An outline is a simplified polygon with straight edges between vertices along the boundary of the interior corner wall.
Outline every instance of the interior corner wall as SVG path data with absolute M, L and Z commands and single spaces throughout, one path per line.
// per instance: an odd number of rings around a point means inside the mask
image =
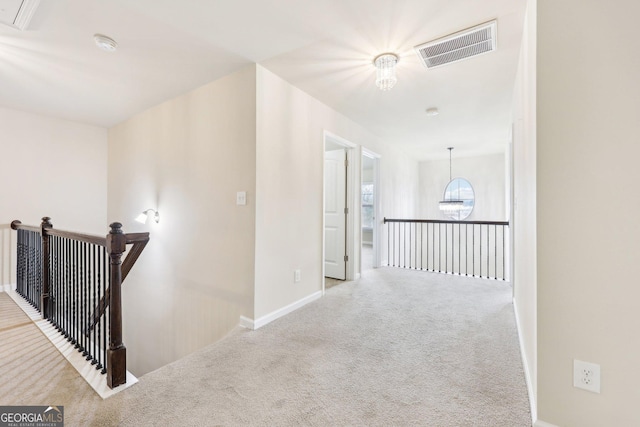
M 412 216 L 416 211 L 418 178 L 417 162 L 373 135 L 363 128 L 304 92 L 296 88 L 263 67 L 258 66 L 257 77 L 256 233 L 255 308 L 256 319 L 266 316 L 288 305 L 321 291 L 323 264 L 323 188 L 324 134 L 325 130 L 357 145 L 352 166 L 360 171 L 361 147 L 365 147 L 381 155 L 380 170 L 381 193 L 383 216 L 392 217 Z M 357 241 L 360 237 L 359 204 L 360 173 L 357 173 L 356 191 L 354 197 L 356 223 L 354 227 Z M 301 269 L 300 283 L 294 283 L 294 269 Z
M 640 2 L 626 2 L 617 5 L 595 1 L 565 0 L 561 2 L 537 1 L 537 130 L 538 354 L 538 418 L 558 426 L 640 426 L 640 362 L 640 342 L 638 338 L 640 289 L 637 272 L 640 259 L 638 215 L 640 211 L 640 197 L 636 187 L 640 181 L 639 159 L 640 111 L 640 28 L 636 22 L 640 12 Z M 597 394 L 572 387 L 574 358 L 601 365 L 601 392 Z
M 0 127 L 2 131 L 0 163 L 0 180 L 3 184 L 0 188 L 0 285 L 15 283 L 15 231 L 10 229 L 10 223 L 17 219 L 28 225 L 40 225 L 42 216 L 50 216 L 56 228 L 80 232 L 106 235 L 109 231 L 107 220 L 107 129 L 0 107 Z
M 255 147 L 256 91 L 255 67 L 253 65 L 141 113 L 109 130 L 109 163 L 108 218 L 124 223 L 124 232 L 150 232 L 150 241 L 123 285 L 123 327 L 129 367 L 134 374 L 141 375 L 175 360 L 221 338 L 238 325 L 240 316 L 253 317 L 253 297 L 256 182 Z M 160 223 L 137 224 L 133 219 L 147 207 L 159 210 Z M 236 205 L 237 191 L 246 191 L 247 205 Z
M 507 220 L 507 215 L 505 195 L 506 182 L 505 163 L 505 153 L 496 153 L 487 155 L 468 157 L 454 157 L 452 163 L 454 172 L 452 178 L 461 177 L 467 179 L 471 184 L 474 190 L 476 202 L 472 213 L 466 220 L 472 221 L 477 220 L 502 221 Z M 420 184 L 420 198 L 419 217 L 426 219 L 446 219 L 439 209 L 438 204 L 444 197 L 444 191 L 449 181 L 449 159 L 445 160 L 432 160 L 419 162 Z
M 514 306 L 517 322 L 524 368 L 527 379 L 533 419 L 537 418 L 537 402 L 538 388 L 537 384 L 538 362 L 537 320 L 538 316 L 537 300 L 536 239 L 536 82 L 536 0 L 528 0 L 518 68 L 514 90 L 513 106 L 512 153 L 512 204 L 513 268 Z

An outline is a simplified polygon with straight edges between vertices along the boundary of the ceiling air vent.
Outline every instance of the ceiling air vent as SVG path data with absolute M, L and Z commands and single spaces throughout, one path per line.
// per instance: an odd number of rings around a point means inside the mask
M 428 68 L 433 68 L 448 64 L 493 51 L 497 49 L 497 20 L 476 26 L 417 46 L 414 48 L 424 65 Z

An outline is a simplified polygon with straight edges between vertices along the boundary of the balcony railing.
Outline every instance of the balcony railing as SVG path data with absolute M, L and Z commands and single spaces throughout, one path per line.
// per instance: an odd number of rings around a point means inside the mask
M 388 266 L 501 280 L 508 280 L 509 229 L 509 223 L 502 221 L 457 221 L 414 219 L 391 219 L 385 218 L 383 223 L 387 224 Z

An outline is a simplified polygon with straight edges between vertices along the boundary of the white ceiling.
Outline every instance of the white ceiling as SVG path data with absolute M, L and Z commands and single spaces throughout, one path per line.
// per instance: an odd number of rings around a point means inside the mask
M 154 105 L 216 79 L 255 61 L 323 102 L 420 159 L 447 156 L 446 146 L 455 146 L 458 155 L 502 151 L 509 137 L 511 102 L 526 0 L 110 0 L 42 0 L 27 31 L 22 31 L 0 24 L 0 105 L 7 107 L 108 127 Z M 415 45 L 497 18 L 498 22 L 498 51 L 432 70 L 425 69 L 412 49 Z M 375 70 L 371 62 L 377 54 L 391 51 L 400 55 L 397 85 L 387 93 L 375 88 Z M 93 33 L 109 35 L 120 44 L 117 53 L 100 52 L 93 43 Z M 441 115 L 429 118 L 424 111 L 429 107 L 438 107 Z M 15 0 L 0 0 L 0 10 L 11 7 Z

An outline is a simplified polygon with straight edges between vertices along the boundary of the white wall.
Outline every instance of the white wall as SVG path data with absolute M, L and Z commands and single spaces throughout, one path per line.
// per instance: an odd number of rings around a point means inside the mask
M 537 128 L 538 356 L 538 409 L 541 420 L 561 426 L 640 426 L 640 363 L 640 341 L 638 337 L 640 324 L 638 266 L 640 259 L 638 213 L 640 209 L 639 182 L 640 136 L 640 28 L 637 23 L 640 7 L 638 2 L 617 3 L 573 0 L 559 2 L 537 2 Z M 596 394 L 571 387 L 573 358 L 601 364 L 602 392 Z
M 521 348 L 532 407 L 532 418 L 536 419 L 537 385 L 537 303 L 536 260 L 536 76 L 536 0 L 528 0 L 519 64 L 514 91 L 513 116 L 513 184 L 514 206 L 512 218 L 513 252 L 513 265 L 514 307 L 518 324 Z
M 109 130 L 109 220 L 122 220 L 125 232 L 150 231 L 150 241 L 123 286 L 124 342 L 128 350 L 128 367 L 134 374 L 141 375 L 173 361 L 222 337 L 237 325 L 240 316 L 253 317 L 254 237 L 256 191 L 255 156 L 255 67 L 251 66 L 137 115 Z M 160 215 L 160 224 L 140 225 L 133 220 L 145 208 L 158 208 Z M 247 206 L 236 206 L 236 191 L 247 191 Z
M 456 157 L 454 152 L 452 163 L 452 178 L 461 177 L 467 179 L 471 184 L 474 190 L 476 202 L 472 213 L 466 220 L 504 221 L 508 219 L 505 198 L 506 178 L 505 167 L 505 154 L 501 153 L 470 157 Z M 449 181 L 449 159 L 446 160 L 434 160 L 420 162 L 419 167 L 420 177 L 419 186 L 420 196 L 419 215 L 421 219 L 447 219 L 439 210 L 438 202 L 443 200 L 444 190 Z
M 352 167 L 360 171 L 361 146 L 368 148 L 382 156 L 380 167 L 383 216 L 411 216 L 415 214 L 418 174 L 417 163 L 401 152 L 372 135 L 360 126 L 311 97 L 262 67 L 257 66 L 257 168 L 255 317 L 259 318 L 322 289 L 323 187 L 323 156 L 324 148 L 323 131 L 328 131 L 357 145 Z M 354 228 L 359 242 L 359 190 L 353 193 L 356 223 Z M 293 284 L 293 271 L 301 268 L 301 282 Z M 360 188 L 359 171 L 356 188 Z
M 220 338 L 237 324 L 241 315 L 256 320 L 322 289 L 322 215 L 324 131 L 328 130 L 357 144 L 354 168 L 360 169 L 360 146 L 365 146 L 383 155 L 381 171 L 387 211 L 397 215 L 412 215 L 415 211 L 418 170 L 416 162 L 379 140 L 356 124 L 259 66 L 250 67 L 146 111 L 109 130 L 109 219 L 121 219 L 126 232 L 150 230 L 152 239 L 123 286 L 124 332 L 130 370 L 140 376 Z M 142 226 L 132 221 L 140 211 L 150 207 L 160 210 L 160 223 Z M 247 191 L 248 206 L 235 206 L 235 191 Z M 294 269 L 301 269 L 301 282 L 293 284 Z M 359 191 L 352 195 L 359 205 Z M 357 240 L 360 232 L 359 222 L 356 226 Z
M 17 219 L 28 225 L 40 225 L 42 216 L 50 216 L 55 227 L 60 229 L 104 235 L 108 233 L 106 192 L 107 184 L 107 133 L 106 129 L 0 107 L 0 126 L 2 130 L 0 164 L 0 259 L 0 285 L 15 283 L 15 259 L 11 248 L 15 243 L 15 231 L 8 229 L 11 221 Z

